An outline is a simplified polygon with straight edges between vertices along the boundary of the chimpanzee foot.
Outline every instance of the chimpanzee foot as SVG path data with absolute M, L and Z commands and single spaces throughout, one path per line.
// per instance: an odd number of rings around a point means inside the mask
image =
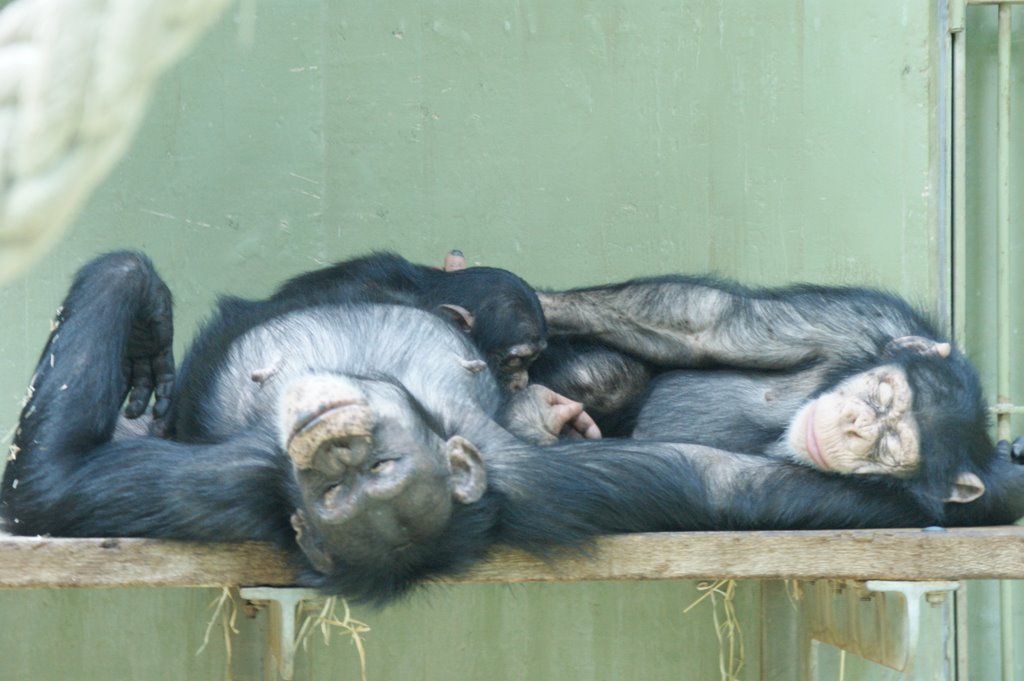
M 349 448 L 363 450 L 368 446 L 374 422 L 374 415 L 367 403 L 365 396 L 354 383 L 341 376 L 305 376 L 288 387 L 282 397 L 280 431 L 286 438 L 287 453 L 296 467 L 302 470 L 317 467 L 316 455 L 328 445 L 333 454 L 342 454 Z
M 1010 457 L 1013 462 L 1019 464 L 1024 464 L 1024 437 L 1017 437 L 1010 446 Z
M 904 336 L 890 340 L 883 350 L 883 355 L 892 357 L 902 350 L 908 350 L 926 356 L 936 356 L 942 358 L 948 358 L 953 350 L 949 342 L 941 342 L 921 336 Z

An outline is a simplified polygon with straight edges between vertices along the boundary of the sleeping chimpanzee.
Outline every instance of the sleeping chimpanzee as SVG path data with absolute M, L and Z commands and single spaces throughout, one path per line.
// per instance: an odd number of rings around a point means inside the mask
M 411 263 L 396 254 L 381 252 L 343 262 L 298 276 L 285 283 L 270 300 L 291 306 L 299 299 L 309 305 L 355 302 L 407 305 L 447 315 L 464 327 L 503 386 L 516 390 L 526 386 L 528 367 L 546 345 L 546 330 L 544 318 L 534 291 L 525 281 L 508 271 L 489 267 L 479 267 L 444 270 Z
M 227 302 L 191 350 L 171 399 L 190 394 L 173 411 L 172 440 L 148 436 L 114 438 L 120 407 L 134 385 L 131 405 L 144 404 L 155 382 L 158 413 L 167 409 L 171 333 L 169 293 L 147 259 L 137 254 L 117 253 L 98 258 L 78 273 L 39 362 L 5 471 L 0 506 L 7 530 L 22 534 L 146 536 L 215 541 L 258 539 L 279 542 L 305 567 L 301 581 L 354 598 L 385 602 L 423 580 L 452 573 L 483 557 L 494 542 L 540 551 L 559 545 L 576 545 L 599 533 L 699 529 L 862 527 L 1009 522 L 1024 513 L 1024 476 L 1005 451 L 976 451 L 966 464 L 985 486 L 985 493 L 970 503 L 946 504 L 918 492 L 912 483 L 890 476 L 839 476 L 768 457 L 743 455 L 692 444 L 613 439 L 559 443 L 542 449 L 510 435 L 498 422 L 508 396 L 489 371 L 479 371 L 481 353 L 464 333 L 437 316 L 409 306 L 312 303 L 302 288 L 293 287 L 264 303 Z M 728 307 L 714 322 L 728 337 L 753 323 L 730 317 Z M 778 321 L 771 333 L 785 337 L 796 319 Z M 227 338 L 224 350 L 211 344 Z
M 721 281 L 691 277 L 669 276 L 564 292 L 540 294 L 552 335 L 552 348 L 535 368 L 534 379 L 587 405 L 607 433 L 628 434 L 635 438 L 695 443 L 729 451 L 774 456 L 840 474 L 888 475 L 905 479 L 912 492 L 947 501 L 971 502 L 986 490 L 980 474 L 993 454 L 977 373 L 965 358 L 901 298 L 868 289 L 812 287 L 754 290 Z
M 563 429 L 591 439 L 601 434 L 580 403 L 571 401 L 543 387 L 527 385 L 529 367 L 546 345 L 546 326 L 536 293 L 524 280 L 503 269 L 480 267 L 447 271 L 415 264 L 393 253 L 378 252 L 300 275 L 283 284 L 267 301 L 251 301 L 226 296 L 220 300 L 217 321 L 205 326 L 183 368 L 183 377 L 168 416 L 168 435 L 185 441 L 207 437 L 202 421 L 209 413 L 202 406 L 233 342 L 250 328 L 288 312 L 316 306 L 361 303 L 410 306 L 439 315 L 467 333 L 506 395 L 500 416 L 504 426 L 518 436 L 536 443 L 552 443 Z M 282 352 L 271 364 L 253 368 L 252 380 L 262 383 L 274 375 L 290 353 Z M 128 416 L 139 416 L 146 406 L 130 399 Z M 478 359 L 467 361 L 467 370 L 482 371 L 486 364 Z
M 483 501 L 486 473 L 474 441 L 510 451 L 522 444 L 498 424 L 509 400 L 468 335 L 442 317 L 411 307 L 417 300 L 400 279 L 364 282 L 393 296 L 405 291 L 409 305 L 328 304 L 334 294 L 348 300 L 341 269 L 293 280 L 267 301 L 224 300 L 217 316 L 205 327 L 187 358 L 170 401 L 174 372 L 170 293 L 147 259 L 136 253 L 113 253 L 94 260 L 78 273 L 37 367 L 4 475 L 1 509 L 8 529 L 15 533 L 84 536 L 123 535 L 219 540 L 268 539 L 303 552 L 320 572 L 339 571 L 345 592 L 382 598 L 419 577 L 473 561 L 489 546 L 497 506 Z M 455 301 L 472 304 L 472 295 L 490 294 L 476 310 L 479 318 L 498 324 L 504 294 L 533 293 L 492 269 L 443 274 L 467 282 L 475 291 L 452 290 Z M 145 435 L 114 437 L 120 406 L 128 396 L 128 416 L 140 415 L 155 392 L 154 416 L 168 415 L 170 440 Z M 376 265 L 375 274 L 416 271 L 395 259 L 378 257 L 359 261 Z M 374 567 L 349 570 L 346 560 Z M 521 339 L 521 328 L 512 328 L 505 337 Z M 449 528 L 448 539 L 436 538 L 440 528 Z M 390 568 L 378 574 L 379 561 Z

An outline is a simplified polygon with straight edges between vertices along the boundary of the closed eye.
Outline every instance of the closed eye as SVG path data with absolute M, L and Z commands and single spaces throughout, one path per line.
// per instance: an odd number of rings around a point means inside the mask
M 901 469 L 908 468 L 911 464 L 904 459 L 906 459 L 902 441 L 898 435 L 890 433 L 880 438 L 875 457 L 878 462 L 893 469 Z
M 518 357 L 514 357 L 505 361 L 502 366 L 504 370 L 517 370 L 521 367 L 522 363 L 522 359 Z
M 878 386 L 876 398 L 880 407 L 885 410 L 888 410 L 892 405 L 894 394 L 894 388 L 889 382 L 881 381 Z
M 376 475 L 381 475 L 390 472 L 395 466 L 397 459 L 381 459 L 375 462 L 370 468 L 370 472 Z

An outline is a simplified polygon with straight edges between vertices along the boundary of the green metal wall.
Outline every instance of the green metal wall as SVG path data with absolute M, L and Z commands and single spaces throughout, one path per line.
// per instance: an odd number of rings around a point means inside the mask
M 996 344 L 996 198 L 997 12 L 995 6 L 969 7 L 967 15 L 967 226 L 966 337 L 963 342 L 982 373 L 990 403 L 996 400 L 997 355 Z M 969 678 L 990 679 L 1011 679 L 1024 679 L 1024 650 L 1018 652 L 1014 643 L 1024 631 L 1024 587 L 1018 582 L 970 584 L 967 625 Z M 1011 309 L 1010 398 L 1015 404 L 1024 404 L 1024 367 L 1020 362 L 1020 349 L 1024 344 L 1024 311 L 1019 294 L 1024 281 L 1017 266 L 1024 258 L 1024 117 L 1021 113 L 1024 102 L 1024 7 L 1017 6 L 1014 13 L 1011 78 L 1012 115 L 1010 165 L 1010 215 Z M 1019 417 L 1012 418 L 1012 434 L 1019 435 L 1024 425 Z M 1005 621 L 1000 611 L 1008 606 L 1013 615 Z
M 760 284 L 795 280 L 877 284 L 904 294 L 940 316 L 947 311 L 948 240 L 939 216 L 944 195 L 938 110 L 941 36 L 933 0 L 740 0 L 701 2 L 649 0 L 347 2 L 246 0 L 162 84 L 140 137 L 60 245 L 25 278 L 0 290 L 5 332 L 0 339 L 0 433 L 13 428 L 21 395 L 71 273 L 94 254 L 110 248 L 140 248 L 150 253 L 175 293 L 179 348 L 220 291 L 259 297 L 289 274 L 376 248 L 394 249 L 417 261 L 439 263 L 446 249 L 461 247 L 472 262 L 514 269 L 538 286 L 569 286 L 670 271 L 713 272 Z M 719 650 L 707 604 L 681 614 L 699 593 L 694 582 L 439 587 L 383 612 L 355 612 L 373 626 L 368 646 L 370 679 L 717 679 Z M 225 660 L 219 640 L 196 658 L 215 592 L 205 590 L 0 592 L 0 679 L 218 679 Z M 747 651 L 742 679 L 793 679 L 796 652 L 784 636 L 792 610 L 779 584 L 743 583 L 736 598 Z M 299 662 L 299 679 L 358 678 L 354 648 L 337 640 L 328 649 L 317 643 Z M 259 678 L 258 622 L 247 622 L 235 649 L 235 679 Z M 981 646 L 993 625 L 979 621 L 975 630 Z M 867 670 L 846 679 L 879 678 Z

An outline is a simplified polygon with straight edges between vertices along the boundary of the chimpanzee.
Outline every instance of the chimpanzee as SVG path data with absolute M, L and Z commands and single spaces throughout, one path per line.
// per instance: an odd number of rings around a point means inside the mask
M 512 390 L 519 390 L 527 384 L 527 369 L 546 344 L 546 327 L 542 311 L 532 288 L 519 277 L 505 270 L 488 267 L 441 269 L 411 263 L 394 253 L 378 252 L 298 276 L 284 284 L 270 300 L 290 306 L 300 299 L 308 304 L 338 304 L 351 302 L 407 305 L 447 315 L 465 328 L 502 384 Z
M 599 533 L 639 531 L 906 526 L 1008 522 L 1024 514 L 1024 476 L 1004 448 L 977 451 L 963 464 L 984 483 L 986 492 L 970 503 L 945 504 L 913 481 L 891 476 L 840 476 L 768 457 L 738 454 L 693 444 L 617 439 L 564 442 L 541 448 L 509 434 L 498 421 L 507 396 L 490 371 L 477 370 L 482 354 L 466 335 L 439 317 L 412 307 L 380 304 L 314 304 L 295 286 L 288 297 L 257 303 L 226 303 L 191 350 L 174 393 L 170 395 L 170 294 L 145 256 L 114 252 L 87 264 L 77 275 L 38 364 L 4 476 L 0 506 L 7 530 L 21 534 L 145 536 L 209 541 L 272 540 L 288 550 L 300 566 L 302 582 L 353 598 L 384 603 L 424 580 L 453 573 L 483 557 L 495 542 L 541 552 L 553 546 L 576 546 Z M 154 385 L 160 413 L 183 393 L 198 371 L 214 373 L 173 413 L 172 438 L 112 436 L 122 403 L 145 404 Z M 728 315 L 728 308 L 714 323 L 730 336 L 751 332 L 758 319 Z M 779 322 L 773 333 L 784 337 L 792 318 Z M 232 339 L 223 351 L 211 345 L 223 336 Z
M 987 418 L 977 374 L 969 362 L 918 313 L 899 297 L 868 289 L 804 286 L 781 289 L 752 290 L 729 282 L 694 277 L 669 276 L 540 295 L 552 335 L 552 349 L 535 368 L 534 379 L 587 405 L 607 432 L 648 439 L 701 444 L 729 451 L 776 456 L 842 474 L 879 474 L 918 480 L 917 487 L 949 501 L 972 501 L 985 491 L 974 465 L 984 465 L 993 450 L 987 434 Z
M 571 401 L 539 385 L 527 387 L 529 366 L 546 346 L 546 324 L 535 292 L 523 279 L 503 269 L 483 267 L 446 271 L 411 263 L 394 253 L 378 252 L 300 275 L 283 284 L 267 301 L 252 301 L 231 297 L 220 298 L 217 322 L 206 325 L 195 342 L 196 351 L 190 353 L 182 370 L 183 377 L 166 423 L 160 423 L 159 430 L 177 439 L 191 441 L 208 437 L 201 422 L 209 413 L 200 407 L 236 338 L 250 329 L 285 312 L 317 306 L 363 303 L 410 306 L 437 314 L 469 334 L 501 387 L 509 392 L 500 415 L 503 425 L 519 437 L 538 443 L 551 443 L 562 431 L 593 439 L 601 433 L 579 402 Z M 265 366 L 253 368 L 252 378 L 259 383 L 269 379 L 292 353 L 283 351 Z M 127 415 L 136 418 L 146 406 L 130 399 Z M 467 361 L 467 370 L 482 371 L 486 365 L 478 359 Z

